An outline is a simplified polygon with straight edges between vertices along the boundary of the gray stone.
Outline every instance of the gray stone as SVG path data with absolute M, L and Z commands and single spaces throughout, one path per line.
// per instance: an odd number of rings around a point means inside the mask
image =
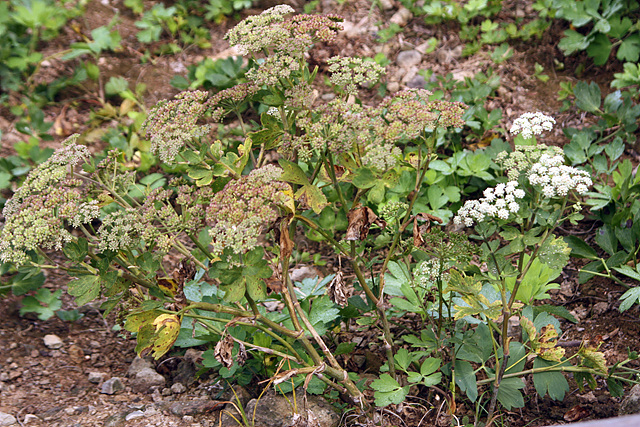
M 408 68 L 412 66 L 415 66 L 421 63 L 422 59 L 422 54 L 416 50 L 410 50 L 406 51 L 403 51 L 399 53 L 395 63 L 402 68 Z
M 426 85 L 426 81 L 422 75 L 418 74 L 417 73 L 414 77 L 407 82 L 407 87 L 412 88 L 424 89 Z
M 120 392 L 124 390 L 124 386 L 121 379 L 118 377 L 113 377 L 103 383 L 101 388 L 100 393 L 105 394 L 112 395 Z
M 628 394 L 623 399 L 620 406 L 619 415 L 629 415 L 633 414 L 640 413 L 640 384 L 635 384 L 632 388 Z
M 305 279 L 314 279 L 321 276 L 321 272 L 312 266 L 303 265 L 302 267 L 295 268 L 290 271 L 290 277 L 293 282 L 300 282 Z
M 63 342 L 61 338 L 59 336 L 51 334 L 49 334 L 44 336 L 43 340 L 46 347 L 52 349 L 58 349 L 62 347 L 63 346 Z
M 128 421 L 139 418 L 146 416 L 144 412 L 140 410 L 137 410 L 130 413 L 125 416 L 125 421 Z
M 5 426 L 11 426 L 17 424 L 17 422 L 16 418 L 12 415 L 7 413 L 1 412 L 0 413 L 0 426 L 4 427 Z
M 88 375 L 88 381 L 94 384 L 98 384 L 102 382 L 105 378 L 107 374 L 102 372 L 90 372 Z
M 288 396 L 288 399 L 281 395 L 272 394 L 264 395 L 260 400 L 256 399 L 252 399 L 246 406 L 245 413 L 254 413 L 255 408 L 255 425 L 259 425 L 263 427 L 287 427 L 305 420 L 311 425 L 319 427 L 336 427 L 339 425 L 340 417 L 331 406 L 322 397 L 316 396 L 307 396 L 306 403 L 302 400 L 303 393 L 297 394 L 298 402 L 297 401 L 298 414 L 294 413 L 292 408 L 293 396 Z
M 127 416 L 127 412 L 126 411 L 116 414 L 112 415 L 105 419 L 104 422 L 103 426 L 106 427 L 120 427 L 124 426 L 126 422 L 125 417 Z
M 186 391 L 186 387 L 181 383 L 178 382 L 178 383 L 173 384 L 170 389 L 172 393 L 177 394 L 181 394 L 185 392 Z
M 146 368 L 153 368 L 153 364 L 150 360 L 136 356 L 132 362 L 126 374 L 130 377 L 134 377 L 142 370 Z
M 132 386 L 135 392 L 152 392 L 151 387 L 163 387 L 166 381 L 164 377 L 151 368 L 144 368 L 137 373 L 135 377 L 132 381 Z
M 404 7 L 401 7 L 389 20 L 390 23 L 394 23 L 401 27 L 406 26 L 409 21 L 414 17 L 411 11 Z

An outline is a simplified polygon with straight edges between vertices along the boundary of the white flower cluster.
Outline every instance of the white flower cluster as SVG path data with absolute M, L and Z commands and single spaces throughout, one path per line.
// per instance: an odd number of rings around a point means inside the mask
M 439 278 L 443 284 L 448 283 L 450 274 L 446 272 L 449 269 L 446 267 L 441 269 L 440 263 L 438 259 L 432 259 L 423 261 L 417 265 L 413 272 L 414 276 L 414 283 L 419 287 L 424 288 L 428 288 L 437 283 Z
M 569 166 L 564 165 L 564 157 L 560 155 L 550 156 L 547 154 L 543 154 L 537 163 L 533 164 L 529 172 L 528 177 L 530 184 L 542 186 L 542 192 L 545 197 L 552 198 L 558 196 L 566 196 L 571 190 L 575 190 L 578 194 L 585 194 L 593 183 L 588 173 Z
M 556 122 L 553 118 L 540 112 L 534 113 L 525 113 L 515 120 L 510 130 L 512 134 L 516 135 L 520 133 L 525 139 L 529 139 L 534 135 L 540 135 L 544 130 L 548 131 L 551 130 Z
M 471 200 L 466 202 L 454 218 L 454 223 L 458 225 L 463 224 L 468 227 L 473 225 L 476 222 L 480 222 L 487 218 L 498 218 L 503 220 L 507 220 L 511 214 L 519 212 L 520 206 L 517 200 L 522 199 L 525 195 L 524 190 L 520 189 L 517 181 L 510 181 L 505 184 L 501 183 L 493 188 L 487 188 L 484 192 L 484 197 L 478 200 Z

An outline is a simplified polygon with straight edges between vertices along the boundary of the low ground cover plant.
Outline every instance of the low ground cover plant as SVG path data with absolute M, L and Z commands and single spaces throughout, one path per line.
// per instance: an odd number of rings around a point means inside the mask
M 363 410 L 403 402 L 410 393 L 440 393 L 453 417 L 460 402 L 475 409 L 476 419 L 492 424 L 500 410 L 524 406 L 523 376 L 531 375 L 538 394 L 562 400 L 569 386 L 562 372 L 572 372 L 580 385 L 595 386 L 595 377 L 605 377 L 612 391 L 619 394 L 622 382 L 633 381 L 633 373 L 620 364 L 609 367 L 596 342 L 584 342 L 573 355 L 557 345 L 561 332 L 558 317 L 575 320 L 566 310 L 543 302 L 569 258 L 571 247 L 555 232 L 561 224 L 581 221 L 584 201 L 594 187 L 590 170 L 566 164 L 569 152 L 537 142 L 556 122 L 544 113 L 526 113 L 512 125 L 513 146 L 500 140 L 475 153 L 458 149 L 461 133 L 470 132 L 467 121 L 482 121 L 483 129 L 498 120 L 487 112 L 424 90 L 404 90 L 368 106 L 360 100 L 360 88 L 375 86 L 385 70 L 370 59 L 334 56 L 326 63 L 333 100 L 324 102 L 315 90 L 318 67 L 311 67 L 305 54 L 317 44 L 332 43 L 341 27 L 340 16 L 294 15 L 291 7 L 280 5 L 248 18 L 227 33 L 227 41 L 252 60 L 242 83 L 216 92 L 187 91 L 155 105 L 141 126 L 162 169 L 143 177 L 128 165 L 130 153 L 116 147 L 103 156 L 93 156 L 74 136 L 33 171 L 4 207 L 5 224 L 0 234 L 0 260 L 17 265 L 26 289 L 36 289 L 41 268 L 58 268 L 69 272 L 68 291 L 80 305 L 100 298 L 105 314 L 115 311 L 126 330 L 137 336 L 137 353 L 159 358 L 175 347 L 207 345 L 203 365 L 244 385 L 259 376 L 280 387 L 303 387 L 307 392 L 336 394 Z M 354 342 L 326 339 L 346 324 L 377 331 L 377 350 L 385 360 L 378 378 L 370 384 L 374 402 L 365 398 L 366 383 L 354 373 L 347 371 L 339 356 L 354 350 Z M 305 238 L 318 243 L 319 250 L 338 260 L 338 269 L 327 277 L 293 282 L 290 275 L 296 242 Z M 403 320 L 415 323 L 408 333 L 392 327 Z M 235 129 L 216 140 L 219 122 Z M 508 329 L 511 318 L 519 319 L 515 334 Z M 62 251 L 65 261 L 52 258 L 50 250 Z

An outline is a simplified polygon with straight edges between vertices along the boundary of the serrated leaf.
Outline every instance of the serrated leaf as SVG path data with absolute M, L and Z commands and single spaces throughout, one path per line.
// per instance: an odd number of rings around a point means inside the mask
M 589 84 L 583 81 L 579 81 L 574 88 L 574 94 L 576 97 L 576 105 L 581 109 L 587 112 L 594 112 L 598 111 L 601 104 L 601 92 L 599 87 L 594 81 Z
M 617 58 L 622 61 L 627 61 L 632 63 L 636 63 L 640 56 L 640 36 L 638 33 L 634 33 L 622 41 L 618 49 L 617 54 Z
M 634 287 L 629 289 L 620 297 L 621 303 L 619 309 L 622 313 L 630 308 L 635 304 L 640 304 L 640 287 Z
M 76 297 L 76 303 L 80 306 L 84 305 L 100 296 L 100 277 L 95 275 L 85 275 L 73 280 L 68 283 L 68 293 L 71 295 Z
M 389 374 L 382 374 L 379 379 L 375 380 L 371 383 L 371 388 L 375 390 L 374 397 L 375 395 L 375 402 L 376 406 L 381 407 L 387 406 L 391 404 L 398 404 L 403 402 L 409 391 L 410 386 L 401 387 L 396 380 L 392 378 Z
M 62 303 L 60 297 L 62 293 L 62 290 L 58 290 L 52 293 L 49 289 L 42 288 L 33 296 L 24 297 L 21 302 L 22 306 L 20 309 L 20 315 L 30 312 L 37 313 L 39 320 L 47 320 L 53 316 L 57 310 L 61 309 Z

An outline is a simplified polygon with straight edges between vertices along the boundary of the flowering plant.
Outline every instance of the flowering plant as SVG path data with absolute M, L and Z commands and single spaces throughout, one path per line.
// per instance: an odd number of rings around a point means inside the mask
M 123 166 L 123 154 L 117 150 L 95 159 L 73 138 L 33 172 L 4 209 L 5 224 L 0 234 L 0 258 L 20 265 L 66 269 L 74 278 L 67 287 L 80 305 L 101 297 L 106 314 L 115 309 L 126 330 L 137 334 L 137 353 L 161 357 L 173 347 L 216 342 L 205 354 L 205 366 L 219 368 L 222 375 L 233 375 L 252 356 L 268 355 L 278 361 L 263 367 L 276 385 L 295 378 L 294 383 L 334 388 L 360 407 L 368 405 L 361 390 L 322 335 L 350 317 L 358 317 L 358 325 L 380 329 L 380 350 L 386 355 L 388 372 L 373 384 L 377 404 L 400 403 L 408 389 L 396 381 L 402 371 L 412 383 L 434 386 L 451 373 L 440 358 L 415 356 L 421 367 L 418 376 L 392 333 L 388 300 L 397 308 L 420 313 L 422 321 L 437 320 L 429 351 L 444 348 L 444 357 L 476 378 L 470 364 L 455 356 L 456 321 L 475 317 L 479 333 L 489 336 L 494 361 L 484 381 L 495 384 L 493 406 L 501 384 L 512 349 L 506 332 L 510 317 L 518 313 L 534 352 L 544 359 L 564 363 L 547 331 L 526 315 L 523 305 L 544 297 L 551 284 L 531 279 L 530 271 L 561 268 L 568 260 L 568 246 L 552 233 L 559 223 L 581 219 L 578 197 L 592 184 L 584 172 L 564 165 L 560 150 L 540 145 L 518 145 L 515 151 L 497 157 L 509 177 L 462 206 L 453 223 L 475 228 L 485 268 L 469 268 L 479 251 L 461 234 L 446 235 L 439 227 L 443 220 L 427 210 L 435 194 L 424 181 L 437 157 L 436 142 L 449 129 L 464 127 L 464 104 L 432 99 L 426 90 L 404 90 L 369 106 L 358 102 L 358 85 L 374 85 L 385 71 L 374 62 L 358 58 L 334 57 L 327 62 L 334 97 L 325 103 L 314 90 L 318 67 L 310 68 L 306 54 L 314 45 L 334 41 L 341 27 L 339 16 L 291 15 L 292 7 L 280 5 L 248 18 L 226 34 L 229 43 L 251 57 L 255 66 L 246 73 L 248 81 L 212 95 L 202 91 L 185 92 L 155 106 L 142 127 L 168 175 L 148 185 Z M 293 282 L 290 272 L 296 243 L 301 237 L 323 242 L 343 266 L 320 283 Z M 553 119 L 539 114 L 520 120 L 514 130 L 526 138 L 548 128 Z M 211 139 L 212 123 L 226 121 L 235 131 L 220 140 Z M 397 286 L 399 276 L 416 276 L 417 292 L 409 286 Z M 54 262 L 47 249 L 61 249 L 68 261 Z M 501 246 L 496 231 L 509 244 Z M 436 310 L 428 299 L 435 294 Z M 602 363 L 591 371 L 602 373 Z M 472 397 L 471 387 L 461 387 Z

